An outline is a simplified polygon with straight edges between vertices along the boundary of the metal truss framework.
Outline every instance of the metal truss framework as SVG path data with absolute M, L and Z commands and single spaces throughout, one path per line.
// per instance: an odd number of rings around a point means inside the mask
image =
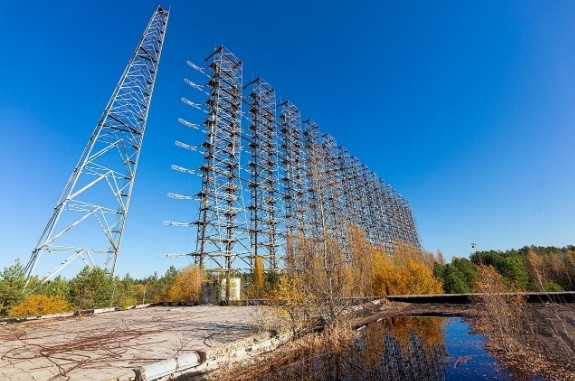
M 283 203 L 284 207 L 285 229 L 285 235 L 294 238 L 300 236 L 305 236 L 306 230 L 306 191 L 305 186 L 306 182 L 305 167 L 305 152 L 301 129 L 301 114 L 299 109 L 290 102 L 286 101 L 279 105 L 281 111 L 280 118 L 280 163 L 281 182 Z
M 267 264 L 266 268 L 277 269 L 278 229 L 278 223 L 276 202 L 278 190 L 278 168 L 276 126 L 276 105 L 275 90 L 267 83 L 259 78 L 245 86 L 251 88 L 249 96 L 249 113 L 251 123 L 249 127 L 249 151 L 251 160 L 248 164 L 249 172 L 251 179 L 249 184 L 250 194 L 250 205 L 248 206 L 251 216 L 250 236 L 252 240 L 251 245 L 254 257 L 262 257 Z
M 244 233 L 248 227 L 239 225 L 240 215 L 244 210 L 242 203 L 240 173 L 242 89 L 242 62 L 224 47 L 219 47 L 205 60 L 210 62 L 209 98 L 207 102 L 206 139 L 203 144 L 204 164 L 199 168 L 202 176 L 202 189 L 197 195 L 200 199 L 199 219 L 195 223 L 197 227 L 197 239 L 196 250 L 193 254 L 202 266 L 206 257 L 216 263 L 216 269 L 221 269 L 228 273 L 239 265 L 233 263 L 239 259 L 250 260 L 245 242 L 242 238 L 242 228 Z
M 43 279 L 50 279 L 74 260 L 81 259 L 88 265 L 101 267 L 109 274 L 114 275 L 119 253 L 139 158 L 168 21 L 169 12 L 159 6 L 152 16 L 91 137 L 71 175 L 37 244 L 25 269 L 28 278 L 33 274 L 43 254 L 59 252 L 68 255 L 61 263 L 50 270 Z
M 409 205 L 406 200 L 330 136 L 321 132 L 319 126 L 311 120 L 302 121 L 300 110 L 288 100 L 276 106 L 276 93 L 268 83 L 259 78 L 245 86 L 247 97 L 240 94 L 242 62 L 221 46 L 212 55 L 211 74 L 206 74 L 207 70 L 188 61 L 189 66 L 208 77 L 209 98 L 206 110 L 196 103 L 183 98 L 184 102 L 190 106 L 208 113 L 206 140 L 203 145 L 204 164 L 199 168 L 202 176 L 202 191 L 198 194 L 200 203 L 196 251 L 189 254 L 197 258 L 197 262 L 204 264 L 207 257 L 211 259 L 211 267 L 227 272 L 247 269 L 236 266 L 242 262 L 251 270 L 256 256 L 265 258 L 266 270 L 280 269 L 289 249 L 287 242 L 302 237 L 321 240 L 327 236 L 340 240 L 342 249 L 347 252 L 348 246 L 345 233 L 350 227 L 358 227 L 364 230 L 370 242 L 383 246 L 392 254 L 394 245 L 401 242 L 420 247 L 418 233 Z M 249 120 L 248 132 L 243 132 L 239 126 L 242 116 Z M 180 123 L 196 129 L 198 125 L 180 118 Z M 203 91 L 203 87 L 185 79 L 192 88 Z M 242 149 L 248 153 L 245 164 L 239 157 Z M 245 210 L 249 211 L 249 220 L 242 221 L 240 217 Z M 247 207 L 243 204 L 244 193 L 250 198 Z M 192 224 L 167 222 L 168 225 L 187 226 Z M 183 173 L 195 171 L 174 168 Z M 239 257 L 242 261 L 234 262 Z

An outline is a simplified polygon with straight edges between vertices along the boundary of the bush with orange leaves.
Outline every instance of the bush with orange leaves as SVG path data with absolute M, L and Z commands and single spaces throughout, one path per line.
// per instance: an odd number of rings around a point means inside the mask
M 201 293 L 201 285 L 205 278 L 205 271 L 199 266 L 191 266 L 183 269 L 178 272 L 173 283 L 167 285 L 156 299 L 158 301 L 182 302 L 189 301 L 199 301 Z
M 11 317 L 35 316 L 40 315 L 51 314 L 69 311 L 73 309 L 67 302 L 58 296 L 50 296 L 38 294 L 33 294 L 28 296 L 25 300 L 10 309 L 9 315 Z
M 431 294 L 443 292 L 441 281 L 434 277 L 433 272 L 434 256 L 430 253 L 425 252 L 418 248 L 402 243 L 396 243 L 392 256 L 383 247 L 371 244 L 362 230 L 356 227 L 348 229 L 347 236 L 350 244 L 351 260 L 348 264 L 350 268 L 350 281 L 353 286 L 350 296 L 366 296 L 394 294 Z
M 371 258 L 373 269 L 372 288 L 375 295 L 400 294 L 434 294 L 443 292 L 441 281 L 434 277 L 433 272 L 433 257 L 417 248 L 400 243 L 396 245 L 393 255 L 389 255 L 380 248 L 374 247 L 372 251 Z

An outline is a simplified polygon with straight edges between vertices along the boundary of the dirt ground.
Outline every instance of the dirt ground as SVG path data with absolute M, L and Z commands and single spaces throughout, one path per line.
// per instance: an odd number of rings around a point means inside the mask
M 516 341 L 515 345 L 508 344 L 515 338 L 502 336 L 495 337 L 489 332 L 493 331 L 490 320 L 479 307 L 479 314 L 472 320 L 474 329 L 487 337 L 487 349 L 511 369 L 526 375 L 537 374 L 549 380 L 566 381 L 575 380 L 575 304 L 537 303 L 527 305 L 518 329 L 523 334 L 521 339 Z

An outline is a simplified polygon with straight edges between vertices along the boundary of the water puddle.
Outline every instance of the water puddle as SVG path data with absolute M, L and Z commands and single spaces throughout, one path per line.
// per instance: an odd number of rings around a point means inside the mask
M 544 379 L 538 376 L 514 375 L 484 348 L 485 338 L 480 335 L 474 334 L 470 329 L 469 323 L 465 322 L 460 318 L 448 318 L 444 325 L 444 340 L 446 351 L 448 355 L 445 381 L 463 380 L 472 381 L 476 380 L 531 381 L 544 381 Z
M 469 324 L 460 318 L 428 317 L 399 317 L 384 319 L 367 325 L 349 349 L 336 353 L 325 352 L 310 359 L 302 359 L 279 370 L 272 379 L 325 380 L 383 380 L 418 381 L 422 380 L 439 381 L 479 381 L 493 380 L 508 381 L 545 381 L 537 376 L 515 376 L 484 348 L 484 338 L 471 332 Z

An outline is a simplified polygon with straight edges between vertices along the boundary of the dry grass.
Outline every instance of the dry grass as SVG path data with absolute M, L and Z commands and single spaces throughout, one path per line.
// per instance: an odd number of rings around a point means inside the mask
M 551 380 L 575 380 L 575 306 L 563 303 L 555 303 L 551 302 L 532 305 L 528 305 L 522 296 L 511 296 L 503 294 L 506 290 L 500 278 L 489 268 L 481 268 L 480 273 L 480 279 L 477 290 L 485 293 L 481 300 L 482 314 L 476 321 L 476 328 L 487 336 L 488 341 L 487 346 L 493 353 L 511 367 L 528 374 L 539 374 Z

